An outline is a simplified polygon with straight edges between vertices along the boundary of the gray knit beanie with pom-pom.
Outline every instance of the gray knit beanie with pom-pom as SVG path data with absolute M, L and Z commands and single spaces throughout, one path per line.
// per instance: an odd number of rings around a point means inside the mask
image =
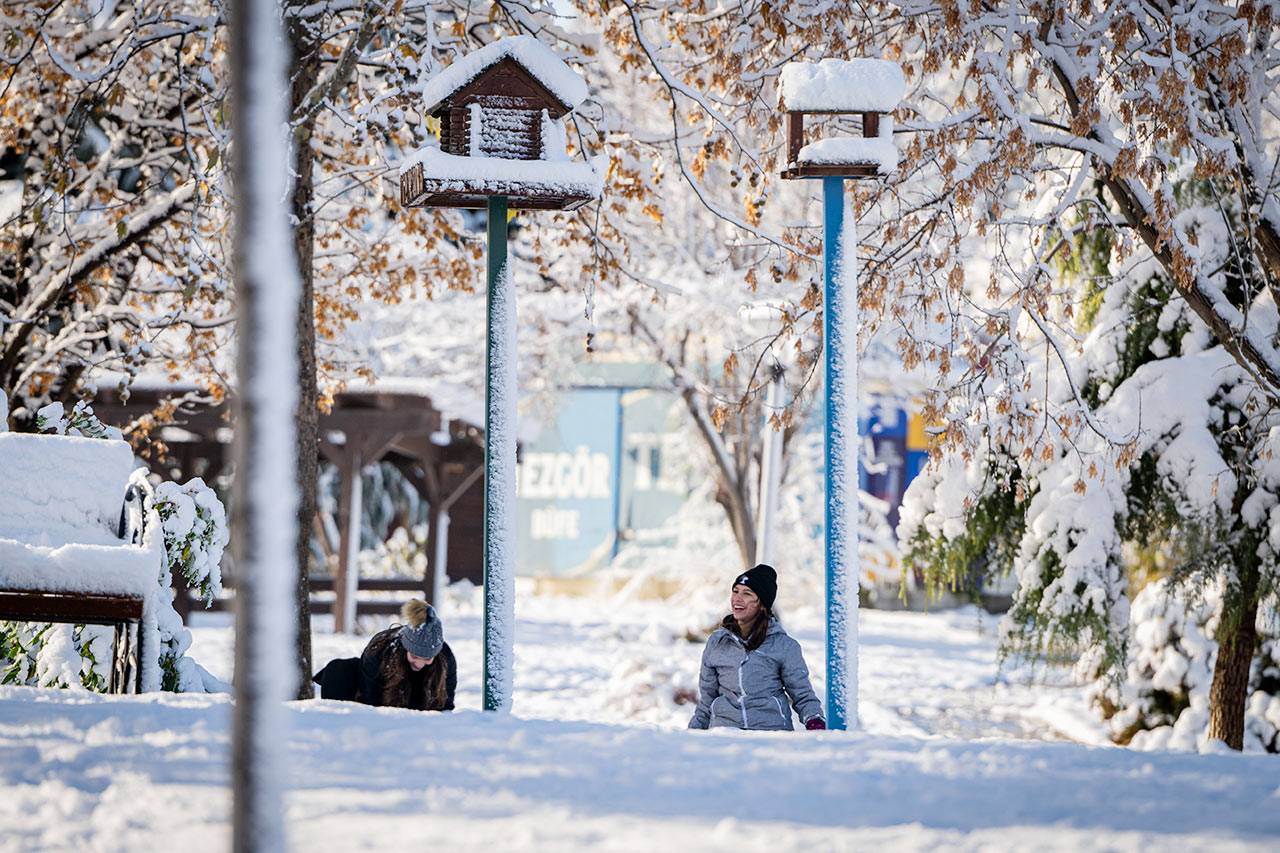
M 405 623 L 400 630 L 398 637 L 401 646 L 411 654 L 424 658 L 434 658 L 442 649 L 444 642 L 442 624 L 433 607 L 419 599 L 411 599 L 402 607 L 401 616 Z

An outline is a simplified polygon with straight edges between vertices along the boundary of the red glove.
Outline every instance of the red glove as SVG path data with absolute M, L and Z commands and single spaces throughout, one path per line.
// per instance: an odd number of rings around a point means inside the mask
M 819 717 L 815 717 L 806 722 L 805 726 L 806 730 L 814 731 L 815 730 L 826 730 L 825 721 Z

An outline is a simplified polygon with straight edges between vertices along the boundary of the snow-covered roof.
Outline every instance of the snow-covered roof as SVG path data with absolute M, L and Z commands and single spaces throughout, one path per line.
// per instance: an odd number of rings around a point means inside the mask
M 513 160 L 491 157 L 463 157 L 444 152 L 432 141 L 404 159 L 399 170 L 402 176 L 415 166 L 422 164 L 424 181 L 432 183 L 429 192 L 472 192 L 484 195 L 506 195 L 510 196 L 563 194 L 568 196 L 597 198 L 603 190 L 604 171 L 590 161 L 552 160 Z
M 533 76 L 570 111 L 577 108 L 587 97 L 588 91 L 585 81 L 562 60 L 556 53 L 532 36 L 522 35 L 499 40 L 459 58 L 425 83 L 422 92 L 424 112 L 430 113 L 443 101 L 473 80 L 486 70 L 506 58 L 514 60 Z
M 778 85 L 778 103 L 780 108 L 790 111 L 815 112 L 889 112 L 895 108 L 906 92 L 906 83 L 900 64 L 886 60 L 860 58 L 850 60 L 824 59 L 817 63 L 791 62 L 783 66 Z
M 155 586 L 161 558 L 151 547 L 130 545 L 116 536 L 131 472 L 135 467 L 132 451 L 127 442 L 64 436 L 0 433 L 0 469 L 5 472 L 5 485 L 0 491 L 0 585 L 10 589 L 78 591 L 82 592 L 144 595 Z

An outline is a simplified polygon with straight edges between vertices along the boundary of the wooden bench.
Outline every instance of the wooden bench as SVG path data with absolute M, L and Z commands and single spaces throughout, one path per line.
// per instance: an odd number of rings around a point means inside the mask
M 149 681 L 153 689 L 159 678 L 148 639 L 155 630 L 147 601 L 159 577 L 163 552 L 155 543 L 141 541 L 143 482 L 130 483 L 134 468 L 132 451 L 124 441 L 0 433 L 0 468 L 6 472 L 6 488 L 0 496 L 0 620 L 43 623 L 101 625 L 115 627 L 108 691 L 113 693 L 142 692 Z
M 115 632 L 111 672 L 108 693 L 126 693 L 131 685 L 134 693 L 142 692 L 141 669 L 137 661 L 145 655 L 145 634 L 137 631 L 143 617 L 144 601 L 142 597 L 87 594 L 64 594 L 33 591 L 0 591 L 0 620 L 114 626 Z

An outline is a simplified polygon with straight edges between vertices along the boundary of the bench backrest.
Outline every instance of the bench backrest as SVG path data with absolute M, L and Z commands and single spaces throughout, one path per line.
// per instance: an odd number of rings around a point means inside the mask
M 0 538 L 41 545 L 56 545 L 68 543 L 107 544 L 118 541 L 119 525 L 129 478 L 136 465 L 129 444 L 125 441 L 0 432 L 0 472 L 4 478 L 0 493 Z

